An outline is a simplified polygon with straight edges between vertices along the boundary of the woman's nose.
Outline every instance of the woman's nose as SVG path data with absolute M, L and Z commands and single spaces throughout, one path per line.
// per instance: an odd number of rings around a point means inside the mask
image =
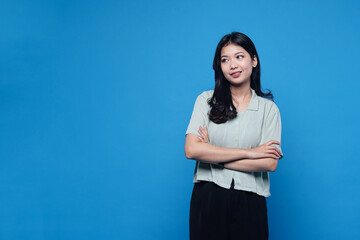
M 233 61 L 231 61 L 230 64 L 230 69 L 236 69 L 237 68 L 237 64 Z

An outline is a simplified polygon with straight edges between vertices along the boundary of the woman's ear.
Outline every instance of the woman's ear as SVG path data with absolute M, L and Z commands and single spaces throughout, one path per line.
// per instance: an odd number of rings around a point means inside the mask
M 252 65 L 254 69 L 256 67 L 258 63 L 257 57 L 255 54 L 252 61 Z

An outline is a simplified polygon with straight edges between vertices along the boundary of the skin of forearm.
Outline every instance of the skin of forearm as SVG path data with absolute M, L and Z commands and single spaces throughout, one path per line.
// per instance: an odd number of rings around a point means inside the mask
M 278 159 L 270 158 L 261 158 L 257 159 L 243 159 L 230 162 L 224 164 L 224 167 L 229 169 L 247 172 L 260 172 L 269 171 L 273 172 L 276 170 L 278 163 Z
M 247 154 L 246 149 L 232 148 L 219 147 L 208 143 L 197 142 L 192 144 L 188 143 L 185 144 L 185 154 L 188 159 L 192 159 L 199 160 L 203 162 L 214 163 L 223 163 L 236 160 L 247 158 Z

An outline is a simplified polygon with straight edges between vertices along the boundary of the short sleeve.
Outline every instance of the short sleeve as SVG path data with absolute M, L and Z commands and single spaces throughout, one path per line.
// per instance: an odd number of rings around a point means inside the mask
M 265 120 L 262 133 L 262 137 L 260 145 L 261 145 L 271 140 L 275 140 L 281 142 L 281 119 L 280 112 L 278 108 L 273 102 L 269 113 Z M 273 145 L 279 148 L 281 152 L 281 156 L 283 157 L 283 155 L 281 150 L 281 146 L 280 146 L 276 144 Z
M 206 98 L 203 93 L 197 97 L 195 104 L 194 105 L 194 106 L 191 118 L 187 129 L 186 134 L 190 134 L 188 133 L 194 134 L 200 136 L 198 132 L 199 127 L 202 126 L 202 127 L 207 126 L 208 128 L 209 120 L 208 113 L 209 109 L 209 105 Z

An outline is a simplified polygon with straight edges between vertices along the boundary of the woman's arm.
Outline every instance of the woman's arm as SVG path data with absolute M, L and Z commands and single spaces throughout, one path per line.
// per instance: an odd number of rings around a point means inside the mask
M 247 159 L 253 161 L 254 159 L 271 158 L 277 159 L 280 158 L 280 151 L 274 146 L 271 144 L 281 144 L 277 141 L 270 141 L 258 147 L 251 149 L 228 148 L 215 146 L 208 143 L 208 135 L 206 126 L 204 129 L 200 127 L 199 129 L 199 133 L 202 137 L 192 134 L 187 134 L 185 144 L 185 154 L 188 159 L 192 159 L 199 160 L 204 162 L 217 163 L 222 163 L 242 159 Z M 233 164 L 229 166 L 234 166 L 234 162 Z M 235 166 L 239 166 L 236 163 Z
M 269 171 L 273 172 L 276 170 L 278 163 L 278 159 L 276 158 L 262 158 L 258 159 L 243 159 L 230 162 L 224 164 L 224 167 L 229 169 L 248 172 L 260 172 Z
M 215 163 L 219 163 L 237 160 L 240 159 L 247 158 L 248 155 L 245 149 L 233 148 L 229 148 L 219 147 L 206 142 L 201 141 L 197 135 L 191 134 L 187 134 L 185 142 L 185 154 L 186 158 L 191 159 L 199 160 L 204 162 Z

